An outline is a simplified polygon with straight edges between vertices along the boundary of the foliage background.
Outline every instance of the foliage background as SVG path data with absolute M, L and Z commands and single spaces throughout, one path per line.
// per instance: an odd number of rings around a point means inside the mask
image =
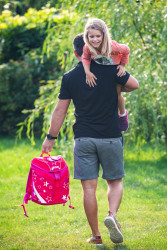
M 0 134 L 15 134 L 19 122 L 20 134 L 25 128 L 32 141 L 36 138 L 36 133 L 46 132 L 48 127 L 52 111 L 57 101 L 62 75 L 65 71 L 69 70 L 78 63 L 73 55 L 72 41 L 75 35 L 83 31 L 84 25 L 89 17 L 98 17 L 103 19 L 109 26 L 112 38 L 119 42 L 128 44 L 131 50 L 130 59 L 127 70 L 138 79 L 140 86 L 139 90 L 123 95 L 126 99 L 126 106 L 129 112 L 130 128 L 125 135 L 126 141 L 135 143 L 136 147 L 132 146 L 126 147 L 124 153 L 127 176 L 124 181 L 125 193 L 118 218 L 122 225 L 126 243 L 120 246 L 111 245 L 106 229 L 103 224 L 107 201 L 104 197 L 106 192 L 106 185 L 99 177 L 99 188 L 97 195 L 99 202 L 99 223 L 106 249 L 166 249 L 167 244 L 166 231 L 166 159 L 163 147 L 155 148 L 161 142 L 164 146 L 165 139 L 167 144 L 167 111 L 166 54 L 166 1 L 147 0 L 143 1 L 122 0 L 110 1 L 98 0 L 70 1 L 24 0 L 20 1 L 6 0 L 0 0 Z M 73 204 L 77 206 L 73 213 L 67 208 L 62 215 L 62 207 L 47 207 L 29 204 L 28 211 L 31 216 L 30 221 L 24 218 L 20 209 L 15 207 L 23 197 L 27 178 L 28 164 L 34 155 L 39 155 L 41 151 L 41 141 L 36 140 L 36 146 L 32 147 L 27 140 L 22 140 L 14 147 L 15 140 L 7 139 L 1 139 L 0 148 L 1 167 L 0 196 L 2 202 L 0 217 L 2 231 L 0 235 L 1 247 L 5 249 L 41 248 L 41 240 L 44 248 L 77 249 L 85 249 L 85 239 L 89 237 L 89 231 L 82 207 L 81 186 L 71 178 L 71 192 Z M 73 137 L 72 126 L 74 122 L 73 106 L 71 103 L 65 123 L 61 131 L 57 142 L 55 154 L 59 154 L 60 147 L 69 165 L 71 176 L 73 172 L 73 161 L 71 140 L 67 140 Z M 87 245 L 88 250 L 96 247 Z M 141 145 L 149 141 L 153 144 Z M 66 140 L 66 145 L 62 145 Z
M 26 27 L 26 31 L 35 28 L 38 32 L 38 40 L 41 34 L 40 46 L 27 49 L 27 44 L 19 48 L 23 61 L 27 55 L 32 59 L 32 53 L 34 53 L 36 58 L 41 57 L 40 66 L 44 69 L 38 73 L 43 78 L 40 79 L 39 90 L 35 99 L 34 106 L 28 107 L 28 111 L 24 111 L 26 118 L 21 124 L 20 133 L 25 125 L 27 128 L 27 134 L 33 141 L 34 121 L 39 116 L 43 121 L 43 132 L 47 131 L 52 111 L 56 103 L 61 81 L 62 74 L 78 64 L 73 55 L 72 41 L 76 34 L 83 32 L 85 23 L 89 17 L 97 17 L 103 19 L 109 27 L 112 38 L 120 43 L 126 43 L 130 48 L 130 59 L 126 69 L 139 81 L 140 89 L 131 93 L 124 94 L 126 101 L 126 107 L 129 111 L 130 129 L 125 133 L 126 141 L 134 142 L 140 145 L 150 141 L 156 144 L 160 142 L 167 144 L 167 104 L 166 61 L 166 27 L 167 7 L 165 1 L 156 1 L 152 0 L 140 1 L 124 0 L 110 1 L 112 0 L 104 1 L 91 0 L 79 1 L 74 0 L 72 1 L 57 1 L 54 3 L 51 1 L 39 1 L 37 6 L 29 0 L 22 2 L 22 8 L 21 15 L 17 15 L 17 8 L 18 4 L 8 6 L 8 10 L 11 10 L 11 17 L 7 16 L 1 23 L 1 37 L 3 41 L 6 33 L 11 35 L 11 31 Z M 73 110 L 73 105 L 70 105 L 66 121 L 59 137 L 64 138 L 72 138 L 72 124 L 74 123 Z M 55 73 L 51 69 L 49 76 L 45 71 L 45 67 L 42 62 L 50 60 L 47 66 L 49 68 L 51 60 L 58 68 Z M 21 20 L 27 18 L 25 24 L 20 26 Z M 25 5 L 39 10 L 25 8 Z M 45 18 L 41 15 L 41 11 L 45 12 Z M 16 25 L 8 25 L 14 21 Z M 3 63 L 9 64 L 4 59 Z M 16 56 L 15 60 L 21 59 Z M 1 41 L 1 52 L 3 47 Z M 3 15 L 8 15 L 3 12 L 1 19 Z M 21 82 L 20 86 L 25 83 Z M 38 85 L 34 81 L 33 84 Z M 18 1 L 21 7 L 21 2 Z M 4 85 L 4 80 L 1 85 Z M 29 88 L 33 89 L 34 86 Z M 57 18 L 55 22 L 54 18 Z

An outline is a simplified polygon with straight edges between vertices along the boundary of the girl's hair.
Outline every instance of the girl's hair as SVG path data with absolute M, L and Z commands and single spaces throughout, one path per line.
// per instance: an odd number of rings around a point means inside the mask
M 90 19 L 89 19 L 85 27 L 84 34 L 84 39 L 85 43 L 88 47 L 93 55 L 97 56 L 97 53 L 95 49 L 90 44 L 88 38 L 88 33 L 90 29 L 100 30 L 103 35 L 103 39 L 102 43 L 101 54 L 106 54 L 104 55 L 110 56 L 111 52 L 111 40 L 109 31 L 107 26 L 103 20 L 96 18 L 92 18 Z

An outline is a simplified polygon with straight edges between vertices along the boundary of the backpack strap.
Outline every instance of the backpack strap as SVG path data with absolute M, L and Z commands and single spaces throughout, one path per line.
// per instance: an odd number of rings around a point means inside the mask
M 24 215 L 27 217 L 29 217 L 26 212 L 24 203 L 21 205 L 16 205 L 16 207 L 22 206 L 24 211 Z
M 30 195 L 31 189 L 32 175 L 32 169 L 30 168 L 29 176 L 28 177 L 26 189 L 26 193 L 23 200 L 23 204 L 19 205 L 16 205 L 16 207 L 22 206 L 24 211 L 24 215 L 27 217 L 29 217 L 26 212 L 25 208 L 25 204 L 27 204 L 29 199 L 30 200 L 31 200 Z
M 70 196 L 68 196 L 70 203 L 69 208 L 75 209 L 75 207 L 71 206 L 71 201 Z
M 27 214 L 26 210 L 25 209 L 25 204 L 27 204 L 29 199 L 30 200 L 31 200 L 30 196 L 27 192 L 26 195 L 25 195 L 23 200 L 23 204 L 19 205 L 16 205 L 16 207 L 22 206 L 24 211 L 24 215 L 27 217 L 29 217 Z

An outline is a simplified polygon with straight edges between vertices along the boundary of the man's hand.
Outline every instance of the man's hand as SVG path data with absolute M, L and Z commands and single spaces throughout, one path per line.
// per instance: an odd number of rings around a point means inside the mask
M 54 145 L 55 141 L 54 139 L 50 140 L 49 140 L 46 138 L 43 143 L 42 146 L 42 153 L 47 153 L 51 152 L 52 149 Z

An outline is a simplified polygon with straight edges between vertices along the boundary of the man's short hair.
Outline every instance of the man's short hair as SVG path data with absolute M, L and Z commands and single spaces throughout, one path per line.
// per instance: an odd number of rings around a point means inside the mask
M 79 34 L 74 38 L 73 43 L 74 50 L 76 51 L 77 55 L 81 57 L 83 53 L 83 47 L 85 44 L 83 37 L 83 33 L 81 34 Z

